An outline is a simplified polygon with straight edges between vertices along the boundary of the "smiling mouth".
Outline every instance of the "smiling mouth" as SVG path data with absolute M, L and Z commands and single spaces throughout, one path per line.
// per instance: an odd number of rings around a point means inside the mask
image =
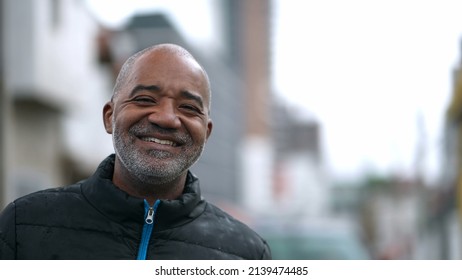
M 143 141 L 156 143 L 158 144 L 170 146 L 175 147 L 178 145 L 174 142 L 169 140 L 165 140 L 159 139 L 152 137 L 141 137 L 140 139 Z

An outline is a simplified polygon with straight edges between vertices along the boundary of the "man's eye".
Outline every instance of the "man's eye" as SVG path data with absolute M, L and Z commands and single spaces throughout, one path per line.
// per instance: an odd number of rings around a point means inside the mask
M 201 110 L 195 106 L 191 105 L 182 105 L 181 107 L 186 110 L 198 113 L 202 112 L 201 111 Z
M 155 100 L 151 98 L 147 97 L 137 97 L 133 99 L 133 101 L 141 103 L 155 103 Z

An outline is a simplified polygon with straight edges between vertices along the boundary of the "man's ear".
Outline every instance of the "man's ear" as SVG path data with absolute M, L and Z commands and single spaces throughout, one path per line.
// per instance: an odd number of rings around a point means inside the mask
M 207 125 L 206 139 L 208 140 L 209 136 L 210 137 L 213 127 L 213 123 L 211 119 L 209 119 Z
M 112 125 L 113 107 L 114 105 L 112 101 L 110 101 L 106 103 L 103 108 L 103 120 L 106 132 L 109 134 L 112 134 Z

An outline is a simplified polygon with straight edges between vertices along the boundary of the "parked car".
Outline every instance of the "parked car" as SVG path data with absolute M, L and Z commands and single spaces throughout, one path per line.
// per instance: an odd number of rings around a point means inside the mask
M 361 241 L 360 235 L 353 227 L 347 226 L 343 223 L 338 223 L 330 221 L 311 223 L 284 224 L 262 227 L 258 230 L 265 239 L 266 239 L 270 246 L 272 253 L 273 259 L 288 260 L 361 260 L 369 259 L 370 257 L 366 248 Z

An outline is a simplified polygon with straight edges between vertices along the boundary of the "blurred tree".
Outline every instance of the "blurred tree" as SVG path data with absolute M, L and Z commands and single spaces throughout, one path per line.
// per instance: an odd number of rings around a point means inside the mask
M 361 180 L 360 184 L 361 188 L 373 190 L 378 189 L 386 189 L 391 187 L 394 183 L 395 179 L 391 177 L 378 174 L 374 174 L 370 173 L 364 176 Z

